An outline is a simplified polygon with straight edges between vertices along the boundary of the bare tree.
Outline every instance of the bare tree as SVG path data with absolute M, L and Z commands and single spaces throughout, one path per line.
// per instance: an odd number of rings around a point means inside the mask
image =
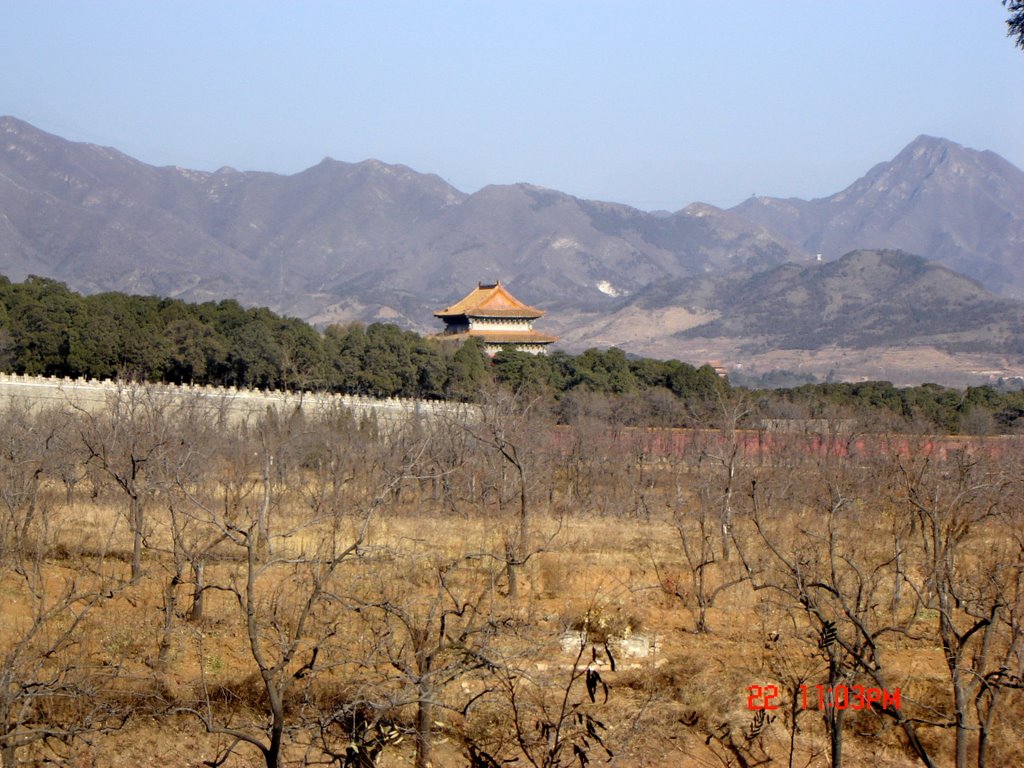
M 710 435 L 705 435 L 705 445 L 698 467 L 713 474 L 714 484 L 704 483 L 709 502 L 716 501 L 719 508 L 719 519 L 722 559 L 729 561 L 731 554 L 731 545 L 733 538 L 734 497 L 744 485 L 741 473 L 744 458 L 741 428 L 744 420 L 750 414 L 750 406 L 745 396 L 729 397 L 718 391 L 718 411 L 712 424 L 718 428 Z
M 600 673 L 601 662 L 608 663 L 609 659 L 599 659 L 595 647 L 588 643 L 579 643 L 575 657 L 565 672 L 550 678 L 542 676 L 528 658 L 507 657 L 491 667 L 503 713 L 499 716 L 511 733 L 483 734 L 477 739 L 469 738 L 469 755 L 472 768 L 490 768 L 523 760 L 535 768 L 559 768 L 575 764 L 586 766 L 597 760 L 609 761 L 615 756 L 606 741 L 608 729 L 599 717 L 601 708 L 609 701 L 610 689 Z
M 71 552 L 63 563 L 50 559 L 57 545 L 67 546 L 68 520 L 56 513 L 51 496 L 42 489 L 51 458 L 66 449 L 56 438 L 67 420 L 59 412 L 33 414 L 11 409 L 0 415 L 0 473 L 5 514 L 0 529 L 0 581 L 4 590 L 3 632 L 0 636 L 0 766 L 16 768 L 22 750 L 35 749 L 33 755 L 59 759 L 62 748 L 98 732 L 120 728 L 128 713 L 116 706 L 105 692 L 120 670 L 96 657 L 89 633 L 104 606 L 118 593 L 120 581 L 114 576 L 101 550 L 78 556 Z
M 695 520 L 688 519 L 684 511 L 685 507 L 677 506 L 673 511 L 673 525 L 687 567 L 689 578 L 688 589 L 678 580 L 663 572 L 663 568 L 655 561 L 654 566 L 660 587 L 667 594 L 677 599 L 693 614 L 694 631 L 699 634 L 710 633 L 711 629 L 708 619 L 708 612 L 722 593 L 750 579 L 750 574 L 740 568 L 733 568 L 734 574 L 716 574 L 725 564 L 714 544 L 712 525 L 717 527 L 717 521 L 712 521 L 703 505 L 698 505 Z
M 432 763 L 433 732 L 437 709 L 448 709 L 465 716 L 477 700 L 489 691 L 479 682 L 474 690 L 450 692 L 451 685 L 493 665 L 489 657 L 490 645 L 504 622 L 495 611 L 494 575 L 486 566 L 490 559 L 464 555 L 453 558 L 434 556 L 424 551 L 390 552 L 391 567 L 377 570 L 374 590 L 355 601 L 373 644 L 369 658 L 382 658 L 397 676 L 395 692 L 388 700 L 375 702 L 375 708 L 393 710 L 408 704 L 415 705 L 416 768 L 428 768 Z M 392 685 L 382 685 L 380 692 L 390 689 Z
M 115 391 L 111 394 L 106 408 L 96 412 L 79 408 L 79 438 L 85 452 L 85 462 L 95 466 L 112 481 L 128 500 L 128 507 L 125 514 L 132 536 L 131 561 L 131 581 L 136 584 L 142 575 L 142 552 L 147 531 L 146 507 L 157 487 L 150 479 L 150 467 L 157 462 L 160 453 L 168 449 L 171 439 L 169 432 L 172 422 L 169 418 L 170 401 L 151 388 L 141 384 L 119 382 Z
M 496 490 L 499 509 L 503 508 L 510 500 L 514 510 L 515 524 L 509 528 L 505 546 L 505 560 L 508 596 L 514 599 L 519 596 L 518 572 L 537 551 L 532 542 L 532 522 L 537 504 L 536 492 L 545 474 L 545 457 L 540 450 L 548 423 L 540 412 L 542 402 L 537 398 L 525 400 L 523 395 L 497 391 L 491 399 L 480 407 L 481 416 L 478 422 L 469 424 L 465 427 L 486 452 L 493 451 L 498 458 L 499 474 Z M 507 494 L 508 479 L 507 472 L 511 473 L 511 494 Z
M 1022 565 L 1019 534 L 1020 465 L 1003 466 L 980 451 L 959 450 L 945 462 L 924 449 L 914 457 L 899 457 L 898 475 L 903 497 L 915 518 L 922 555 L 922 582 L 918 586 L 926 605 L 937 612 L 937 635 L 943 649 L 951 685 L 956 767 L 966 768 L 973 743 L 979 767 L 986 765 L 989 729 L 1003 689 L 1021 687 L 1020 674 L 1012 672 L 1009 664 L 1020 655 L 1019 596 L 1015 591 Z
M 225 423 L 226 402 L 182 393 L 169 405 L 166 415 L 169 424 L 165 449 L 158 452 L 149 468 L 151 481 L 166 510 L 166 516 L 154 521 L 154 526 L 165 524 L 168 536 L 155 538 L 149 545 L 153 553 L 168 555 L 159 561 L 170 573 L 164 588 L 163 619 L 156 663 L 162 668 L 168 663 L 172 650 L 178 616 L 178 593 L 181 586 L 192 584 L 192 598 L 187 617 L 191 623 L 202 620 L 205 590 L 205 566 L 217 545 L 224 541 L 224 534 L 193 515 L 190 497 L 210 482 L 210 474 L 218 468 L 219 452 L 227 441 L 222 434 Z
M 894 681 L 887 658 L 891 638 L 911 636 L 919 604 L 911 592 L 904 604 L 893 607 L 890 591 L 893 581 L 904 578 L 897 554 L 908 546 L 906 526 L 891 526 L 877 511 L 867 512 L 865 492 L 878 485 L 878 476 L 848 462 L 827 460 L 810 465 L 797 475 L 788 467 L 781 483 L 754 480 L 750 485 L 751 519 L 765 550 L 755 581 L 755 589 L 770 589 L 802 612 L 817 641 L 808 652 L 821 659 L 826 676 L 821 713 L 830 744 L 831 765 L 840 766 L 843 760 L 843 725 L 846 709 L 828 698 L 835 690 L 869 689 L 892 693 Z M 917 723 L 898 705 L 886 702 L 883 697 L 873 703 L 861 697 L 857 707 L 894 720 L 904 732 L 909 747 L 926 766 L 934 766 L 933 759 L 917 734 Z M 798 488 L 808 490 L 810 498 L 794 493 Z M 805 507 L 814 510 L 812 515 L 800 514 Z
M 38 518 L 42 479 L 57 457 L 67 453 L 62 450 L 67 424 L 66 416 L 56 411 L 33 412 L 12 403 L 0 415 L 0 520 L 0 558 L 7 562 L 16 561 L 22 553 L 32 551 L 38 544 L 32 538 L 41 533 Z
M 697 435 L 693 446 L 684 454 L 670 457 L 672 494 L 668 500 L 672 522 L 689 574 L 688 589 L 676 579 L 666 574 L 655 560 L 654 565 L 662 591 L 681 601 L 694 615 L 694 630 L 701 634 L 709 632 L 708 614 L 719 595 L 751 579 L 750 567 L 741 551 L 739 559 L 728 560 L 725 542 L 730 541 L 739 550 L 733 519 L 734 485 L 737 479 L 739 447 L 734 439 L 724 453 L 714 458 L 704 445 L 705 435 Z M 714 433 L 711 439 L 717 442 L 718 434 Z
M 322 665 L 321 649 L 340 633 L 340 604 L 330 596 L 343 592 L 339 581 L 342 564 L 360 556 L 374 511 L 393 497 L 394 490 L 420 455 L 416 451 L 395 457 L 374 497 L 341 497 L 309 514 L 300 507 L 295 515 L 280 520 L 273 533 L 274 546 L 264 546 L 260 514 L 261 502 L 247 503 L 244 490 L 237 498 L 238 504 L 220 504 L 219 499 L 237 492 L 239 484 L 231 480 L 230 488 L 207 488 L 202 496 L 188 491 L 194 518 L 213 528 L 240 557 L 230 577 L 216 586 L 232 595 L 260 688 L 259 706 L 264 716 L 250 723 L 237 723 L 220 711 L 208 679 L 202 675 L 200 701 L 178 709 L 195 715 L 209 733 L 227 736 L 230 742 L 215 763 L 221 764 L 242 744 L 257 749 L 268 768 L 280 767 L 289 732 L 300 733 L 303 722 L 289 721 L 287 704 L 296 685 L 306 686 Z M 297 489 L 308 481 L 307 473 L 294 461 L 287 462 L 288 474 L 277 476 L 291 500 L 303 498 Z M 262 481 L 258 475 L 252 482 L 258 487 Z M 338 508 L 344 500 L 353 508 Z M 201 649 L 204 636 L 196 635 Z

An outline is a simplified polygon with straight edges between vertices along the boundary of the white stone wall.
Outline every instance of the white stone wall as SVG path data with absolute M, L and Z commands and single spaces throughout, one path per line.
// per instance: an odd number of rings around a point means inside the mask
M 17 404 L 27 408 L 61 407 L 92 411 L 106 407 L 111 400 L 127 388 L 142 387 L 149 394 L 159 397 L 195 397 L 220 412 L 228 423 L 241 423 L 254 416 L 261 416 L 272 410 L 283 416 L 300 410 L 314 416 L 331 412 L 340 407 L 350 410 L 356 418 L 371 417 L 380 422 L 403 422 L 413 418 L 474 419 L 478 409 L 463 404 L 398 398 L 381 399 L 352 395 L 306 392 L 249 390 L 233 388 L 152 384 L 134 384 L 110 380 L 78 379 L 26 376 L 0 373 L 0 408 Z
M 518 332 L 525 332 L 531 330 L 533 324 L 532 320 L 517 318 L 486 318 L 470 317 L 470 325 L 472 330 Z
M 483 348 L 486 355 L 493 356 L 503 349 L 507 349 L 512 348 L 516 351 L 523 352 L 535 355 L 546 354 L 546 350 L 545 345 L 537 344 L 503 344 L 485 343 Z

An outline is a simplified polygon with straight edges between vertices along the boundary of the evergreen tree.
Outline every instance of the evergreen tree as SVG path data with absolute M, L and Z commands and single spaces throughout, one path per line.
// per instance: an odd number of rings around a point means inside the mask
M 488 363 L 479 338 L 471 337 L 457 348 L 447 366 L 447 380 L 445 392 L 448 398 L 456 400 L 467 401 L 475 400 L 489 377 Z

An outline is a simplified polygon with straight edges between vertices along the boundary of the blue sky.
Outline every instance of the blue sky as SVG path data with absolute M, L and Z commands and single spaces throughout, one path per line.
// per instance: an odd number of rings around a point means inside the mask
M 467 193 L 491 183 L 530 182 L 585 197 L 673 211 L 697 200 L 727 207 L 755 194 L 812 198 L 836 192 L 923 133 L 997 152 L 1024 169 L 1024 55 L 1005 34 L 1005 10 L 998 0 L 707 1 L 631 2 L 552 0 L 545 2 L 343 2 L 72 2 L 4 0 L 0 17 L 0 110 L 69 139 L 110 145 L 149 163 L 212 170 L 220 166 L 294 174 L 327 156 L 350 162 L 373 158 L 437 174 Z

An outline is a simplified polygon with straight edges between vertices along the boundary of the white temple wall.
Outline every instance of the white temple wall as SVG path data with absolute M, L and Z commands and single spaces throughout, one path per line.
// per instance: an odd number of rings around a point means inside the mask
M 500 331 L 515 332 L 524 332 L 532 329 L 532 320 L 517 318 L 470 318 L 470 326 L 472 330 Z

